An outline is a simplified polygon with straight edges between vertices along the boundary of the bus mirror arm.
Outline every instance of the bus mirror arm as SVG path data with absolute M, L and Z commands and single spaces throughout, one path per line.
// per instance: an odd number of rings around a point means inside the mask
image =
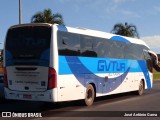
M 148 52 L 150 56 L 152 61 L 153 67 L 157 72 L 160 72 L 160 66 L 158 65 L 159 63 L 157 54 L 152 51 L 149 50 Z
M 158 72 L 160 72 L 160 67 L 157 63 L 156 65 L 156 62 L 153 62 L 153 68 Z

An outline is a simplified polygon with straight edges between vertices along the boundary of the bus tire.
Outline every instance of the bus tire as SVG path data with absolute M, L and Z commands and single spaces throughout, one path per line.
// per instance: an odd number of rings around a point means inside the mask
M 94 87 L 90 84 L 88 84 L 86 88 L 85 99 L 84 100 L 84 104 L 87 106 L 91 106 L 93 104 L 95 97 L 95 92 Z
M 137 94 L 141 96 L 142 94 L 143 96 L 144 90 L 144 83 L 142 79 L 139 84 L 139 88 L 138 89 Z

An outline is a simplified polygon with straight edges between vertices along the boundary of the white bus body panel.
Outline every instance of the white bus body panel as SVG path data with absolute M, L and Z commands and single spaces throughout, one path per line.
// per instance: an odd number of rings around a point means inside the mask
M 48 80 L 48 67 L 32 66 L 10 66 L 6 68 L 8 76 L 7 75 L 8 81 L 8 86 L 10 90 L 17 91 L 27 91 L 25 92 L 31 91 L 36 92 L 34 91 L 38 92 L 41 91 L 45 91 L 47 90 Z M 36 70 L 21 70 L 22 69 L 27 69 L 27 68 L 31 69 L 32 68 Z M 20 69 L 20 70 L 16 70 L 19 69 Z
M 84 92 L 85 88 L 74 76 L 75 75 L 59 75 L 58 80 L 58 89 L 57 87 L 58 93 L 58 101 L 66 101 L 73 100 L 84 99 L 85 91 Z

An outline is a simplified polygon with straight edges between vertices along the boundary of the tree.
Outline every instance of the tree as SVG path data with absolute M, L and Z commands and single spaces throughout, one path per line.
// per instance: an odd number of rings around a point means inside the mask
M 130 24 L 129 25 L 126 21 L 125 24 L 119 23 L 115 24 L 112 31 L 111 32 L 115 34 L 129 37 L 135 37 L 139 38 L 139 35 L 137 29 L 135 25 Z
M 62 15 L 58 13 L 57 14 L 53 14 L 51 9 L 45 9 L 45 10 L 41 12 L 37 12 L 36 14 L 32 16 L 31 21 L 31 23 L 49 23 L 53 24 L 56 23 L 62 25 L 64 25 L 64 23 Z

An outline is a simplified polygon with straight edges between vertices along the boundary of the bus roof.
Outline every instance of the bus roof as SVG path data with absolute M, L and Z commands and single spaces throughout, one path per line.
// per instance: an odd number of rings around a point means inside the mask
M 19 24 L 11 26 L 10 29 L 18 27 L 29 26 L 52 26 L 52 24 L 46 23 L 28 23 L 26 24 Z

